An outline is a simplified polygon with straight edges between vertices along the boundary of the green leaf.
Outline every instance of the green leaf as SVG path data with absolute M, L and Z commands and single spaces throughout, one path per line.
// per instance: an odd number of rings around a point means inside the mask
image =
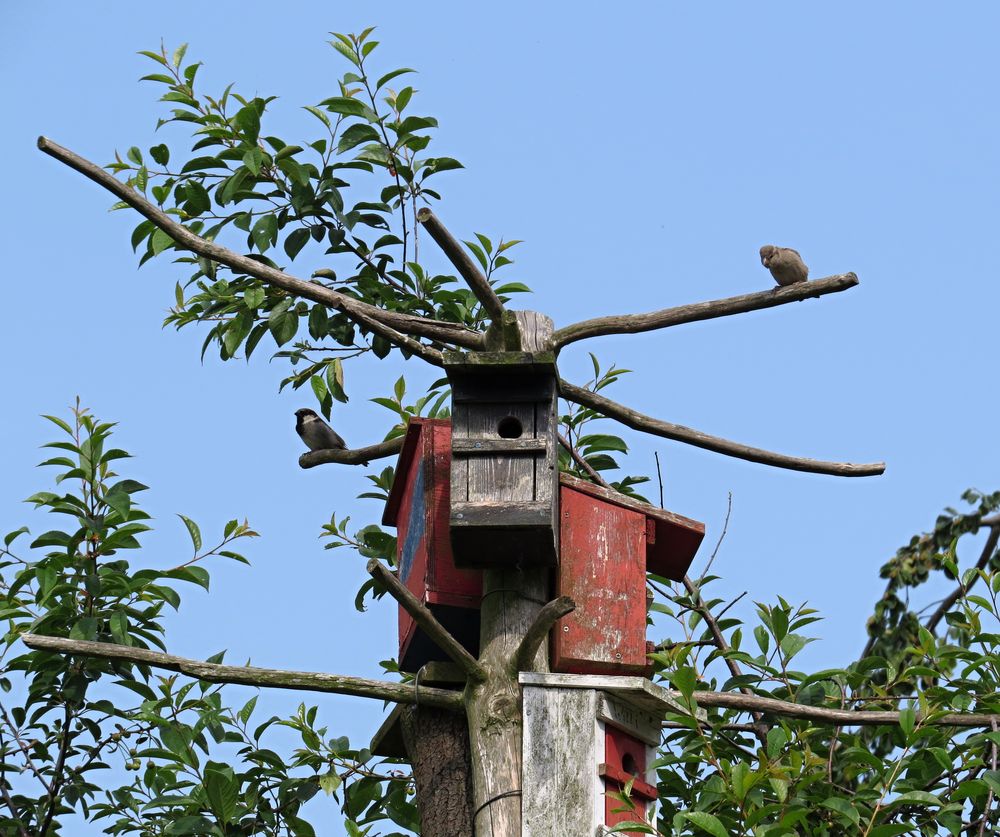
M 375 89 L 377 91 L 392 79 L 404 74 L 413 73 L 417 71 L 409 68 L 400 68 L 384 75 L 377 80 Z
M 182 514 L 177 515 L 184 523 L 188 531 L 192 541 L 194 550 L 197 553 L 202 547 L 202 539 L 199 527 L 197 525 L 194 521 Z
M 702 830 L 716 837 L 729 837 L 729 834 L 719 819 L 713 815 L 706 812 L 689 811 L 685 811 L 682 816 Z
M 179 46 L 175 51 L 172 58 L 172 63 L 175 68 L 179 68 L 189 45 L 185 43 Z
M 884 824 L 875 827 L 869 834 L 869 837 L 892 837 L 913 832 L 913 826 L 905 824 Z
M 109 625 L 112 635 L 117 643 L 121 645 L 131 645 L 132 643 L 128 631 L 128 619 L 124 610 L 116 610 L 109 621 Z
M 277 345 L 282 346 L 293 338 L 298 328 L 298 316 L 290 310 L 291 300 L 286 300 L 270 312 L 268 319 L 268 326 Z
M 363 103 L 357 99 L 346 97 L 332 97 L 321 102 L 320 106 L 332 112 L 349 116 L 357 116 L 362 117 L 366 115 L 367 109 Z
M 235 122 L 246 138 L 248 142 L 256 143 L 258 139 L 260 130 L 260 117 L 256 105 L 250 104 L 240 109 L 235 116 Z
M 153 255 L 158 255 L 162 252 L 174 246 L 174 241 L 170 235 L 158 228 L 154 231 L 150 240 L 151 248 Z
M 276 241 L 278 230 L 278 221 L 276 215 L 262 215 L 255 223 L 251 231 L 251 235 L 255 245 L 261 253 L 265 252 Z
M 255 286 L 246 289 L 243 296 L 246 307 L 252 311 L 258 309 L 264 301 L 266 297 L 265 290 L 259 286 Z
M 916 715 L 914 708 L 908 708 L 900 711 L 899 716 L 899 725 L 907 740 L 909 739 L 912 734 L 915 725 Z
M 231 768 L 226 765 L 210 763 L 206 765 L 204 786 L 207 798 L 214 814 L 224 823 L 232 822 L 236 818 L 239 786 Z
M 166 165 L 169 161 L 170 154 L 168 146 L 164 144 L 160 144 L 149 148 L 150 155 L 155 162 L 160 165 Z
M 669 675 L 670 683 L 687 698 L 689 699 L 693 693 L 696 683 L 696 674 L 693 668 L 684 666 L 678 668 Z
M 838 813 L 846 817 L 855 825 L 859 824 L 860 817 L 859 813 L 855 807 L 847 800 L 841 797 L 830 797 L 821 803 L 825 807 Z
M 370 125 L 363 123 L 357 123 L 347 128 L 343 133 L 338 144 L 338 153 L 343 153 L 364 142 L 378 142 L 380 138 L 376 130 Z
M 307 228 L 301 228 L 292 231 L 286 238 L 283 246 L 286 253 L 290 259 L 294 259 L 310 239 L 310 230 Z

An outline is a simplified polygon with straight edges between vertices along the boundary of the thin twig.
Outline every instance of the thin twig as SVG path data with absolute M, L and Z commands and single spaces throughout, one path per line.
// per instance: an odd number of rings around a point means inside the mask
M 593 481 L 604 488 L 614 491 L 611 485 L 607 483 L 593 467 L 582 457 L 569 440 L 560 433 L 558 436 L 558 441 L 567 451 L 578 467 L 590 476 Z
M 698 580 L 698 586 L 700 587 L 702 583 L 707 576 L 712 565 L 726 536 L 730 519 L 732 508 L 732 491 L 728 491 L 727 509 L 721 534 Z
M 846 477 L 873 476 L 883 474 L 886 464 L 882 462 L 864 464 L 831 462 L 787 455 L 752 447 L 707 434 L 685 426 L 664 421 L 645 415 L 605 397 L 560 379 L 559 384 L 561 396 L 570 401 L 588 407 L 633 429 L 681 442 L 725 455 L 753 462 L 792 470 Z
M 658 451 L 654 451 L 654 456 L 658 481 L 659 491 L 659 504 L 661 508 L 664 508 L 664 487 Z
M 376 558 L 371 558 L 367 565 L 367 572 L 385 587 L 387 591 L 413 619 L 416 623 L 441 650 L 461 668 L 471 682 L 481 683 L 486 679 L 486 672 L 473 655 L 444 627 L 424 604 L 400 581 L 398 577 Z
M 260 687 L 293 689 L 344 694 L 410 704 L 420 704 L 455 711 L 463 711 L 464 705 L 460 694 L 452 691 L 421 687 L 418 694 L 413 684 L 382 681 L 323 673 L 303 672 L 243 666 L 232 666 L 198 661 L 136 647 L 27 634 L 20 637 L 28 647 L 67 655 L 126 661 L 182 673 L 207 682 L 240 684 Z
M 51 793 L 51 787 L 48 781 L 43 775 L 35 764 L 31 755 L 30 746 L 26 743 L 4 707 L 0 704 L 0 717 L 9 729 L 23 755 L 25 762 L 32 773 L 44 787 L 47 793 Z
M 722 616 L 740 600 L 747 595 L 747 591 L 744 591 L 730 602 L 721 610 L 715 615 L 716 620 L 721 620 Z M 700 580 L 699 582 L 699 588 L 700 586 Z
M 698 321 L 753 311 L 847 290 L 858 284 L 858 279 L 854 272 L 826 277 L 808 282 L 727 298 L 680 306 L 642 314 L 611 315 L 587 320 L 556 330 L 553 335 L 553 344 L 557 351 L 572 342 L 602 335 L 626 333 L 638 333 Z

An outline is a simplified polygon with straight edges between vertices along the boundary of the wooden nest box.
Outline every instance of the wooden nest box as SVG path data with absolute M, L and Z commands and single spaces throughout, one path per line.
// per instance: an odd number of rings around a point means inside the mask
M 397 565 L 400 580 L 472 654 L 479 655 L 479 611 L 482 593 L 482 575 L 478 571 L 458 569 L 453 559 L 449 535 L 451 425 L 448 420 L 416 418 L 410 420 L 382 520 L 384 524 L 397 527 Z M 447 656 L 417 625 L 408 612 L 399 607 L 399 669 L 414 673 L 427 662 L 447 660 Z
M 547 352 L 472 352 L 446 354 L 445 367 L 453 393 L 450 531 L 457 567 L 556 566 L 559 552 L 558 391 L 554 354 Z

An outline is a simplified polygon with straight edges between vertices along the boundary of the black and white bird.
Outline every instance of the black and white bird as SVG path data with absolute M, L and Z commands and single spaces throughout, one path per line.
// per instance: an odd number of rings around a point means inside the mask
M 773 245 L 765 245 L 760 248 L 760 256 L 762 264 L 768 269 L 777 283 L 782 286 L 808 281 L 808 269 L 798 252 L 792 248 L 780 247 Z
M 296 432 L 311 451 L 329 449 L 347 449 L 346 443 L 316 412 L 308 408 L 301 408 L 295 411 L 296 421 Z

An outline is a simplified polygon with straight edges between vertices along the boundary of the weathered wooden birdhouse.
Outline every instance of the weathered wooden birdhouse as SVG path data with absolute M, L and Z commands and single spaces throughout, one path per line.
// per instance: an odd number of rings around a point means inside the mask
M 655 814 L 656 780 L 652 767 L 661 732 L 660 721 L 668 711 L 683 711 L 670 692 L 641 677 L 596 676 L 524 673 L 520 674 L 523 702 L 522 834 L 526 837 L 541 835 L 604 835 L 611 827 L 627 821 L 651 822 Z M 630 779 L 633 784 L 627 802 L 619 798 Z M 641 832 L 627 831 L 615 833 L 634 834 Z
M 400 579 L 434 614 L 439 621 L 473 654 L 479 654 L 479 610 L 482 591 L 481 572 L 456 568 L 449 536 L 451 446 L 451 422 L 413 417 L 410 422 L 396 468 L 395 479 L 383 515 L 383 524 L 397 527 L 397 565 Z M 443 652 L 418 627 L 409 614 L 399 607 L 399 664 L 402 671 L 415 672 L 427 662 L 447 659 Z
M 479 567 L 556 565 L 559 556 L 557 378 L 552 353 L 475 352 L 447 354 L 445 367 L 452 389 L 451 539 L 457 566 Z
M 646 633 L 647 616 L 646 571 L 669 579 L 681 580 L 687 571 L 704 536 L 704 524 L 652 506 L 565 474 L 561 475 L 561 510 L 560 565 L 556 574 L 555 595 L 569 595 L 576 603 L 576 609 L 558 622 L 552 630 L 550 659 L 552 671 L 585 674 L 641 675 L 648 669 Z

